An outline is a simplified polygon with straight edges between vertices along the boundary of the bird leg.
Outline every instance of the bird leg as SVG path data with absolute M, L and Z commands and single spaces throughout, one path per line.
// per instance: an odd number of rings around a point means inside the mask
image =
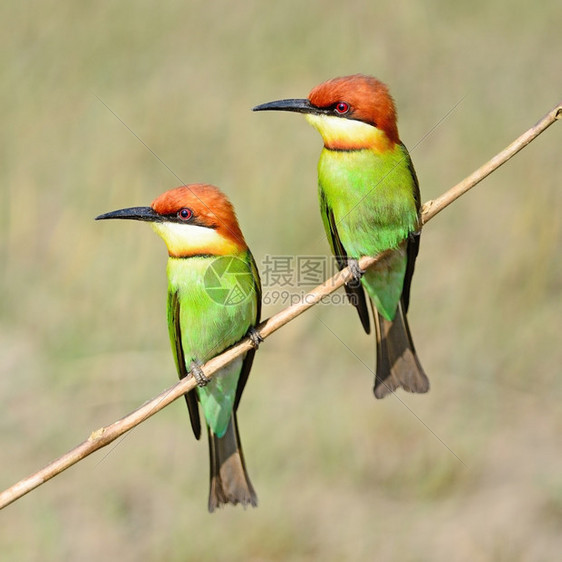
M 362 277 L 365 273 L 367 271 L 360 268 L 358 260 L 353 258 L 348 258 L 347 265 L 352 276 L 352 278 L 345 284 L 353 288 L 359 287 L 359 285 Z
M 264 339 L 260 334 L 254 327 L 250 327 L 248 330 L 247 335 L 251 341 L 252 345 L 253 345 L 254 349 L 258 349 L 260 344 L 264 341 Z
M 207 377 L 206 377 L 202 369 L 200 364 L 196 361 L 192 361 L 190 365 L 190 373 L 195 379 L 199 387 L 203 387 L 207 385 L 211 380 Z

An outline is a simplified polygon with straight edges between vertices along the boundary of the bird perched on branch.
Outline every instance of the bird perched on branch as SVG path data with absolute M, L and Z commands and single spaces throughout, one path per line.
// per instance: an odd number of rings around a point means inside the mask
M 373 77 L 358 74 L 331 79 L 314 88 L 306 99 L 287 99 L 270 102 L 254 107 L 254 111 L 276 110 L 302 113 L 321 135 L 325 144 L 318 163 L 319 193 L 322 218 L 328 239 L 340 269 L 349 265 L 355 279 L 346 285 L 347 295 L 358 311 L 364 329 L 369 334 L 370 324 L 364 288 L 371 300 L 377 339 L 377 365 L 374 392 L 379 399 L 400 386 L 409 392 L 427 392 L 430 384 L 417 356 L 406 318 L 411 282 L 420 239 L 420 196 L 418 182 L 409 154 L 398 135 L 395 105 L 386 85 Z M 357 260 L 362 256 L 373 256 L 390 249 L 394 251 L 366 272 L 360 270 Z
M 236 412 L 254 359 L 255 349 L 226 366 L 211 379 L 206 378 L 200 365 L 237 342 L 248 333 L 257 348 L 260 339 L 253 327 L 259 323 L 261 308 L 261 288 L 257 267 L 240 229 L 232 206 L 224 194 L 212 185 L 192 184 L 167 191 L 154 200 L 151 206 L 122 209 L 98 216 L 97 219 L 125 219 L 149 222 L 156 233 L 162 237 L 168 249 L 169 257 L 167 268 L 168 284 L 167 312 L 169 333 L 178 374 L 182 378 L 191 372 L 199 386 L 185 395 L 192 427 L 196 438 L 200 439 L 201 429 L 198 401 L 202 408 L 207 428 L 210 454 L 210 477 L 209 512 L 226 503 L 257 506 L 257 497 L 247 473 L 238 430 Z

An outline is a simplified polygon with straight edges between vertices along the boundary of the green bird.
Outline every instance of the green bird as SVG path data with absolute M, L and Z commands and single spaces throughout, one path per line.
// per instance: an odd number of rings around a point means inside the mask
M 207 428 L 210 457 L 210 489 L 208 507 L 210 512 L 225 503 L 257 506 L 257 497 L 247 473 L 238 430 L 236 412 L 254 359 L 255 348 L 222 369 L 211 380 L 205 377 L 200 365 L 234 344 L 248 333 L 256 347 L 261 339 L 253 327 L 260 322 L 261 304 L 261 290 L 259 274 L 253 257 L 245 241 L 232 206 L 224 194 L 214 186 L 203 184 L 192 184 L 167 191 L 154 200 L 150 207 L 127 208 L 102 215 L 96 219 L 129 219 L 149 222 L 166 244 L 169 255 L 167 267 L 168 285 L 167 318 L 173 353 L 179 377 L 183 378 L 191 371 L 199 386 L 185 395 L 193 432 L 198 440 L 201 434 L 201 424 L 198 407 L 200 402 Z
M 410 392 L 422 393 L 429 391 L 429 381 L 418 359 L 407 322 L 410 287 L 419 246 L 421 222 L 419 185 L 409 154 L 398 134 L 395 105 L 386 85 L 373 77 L 358 74 L 331 79 L 314 88 L 306 99 L 284 99 L 256 106 L 253 111 L 276 110 L 303 113 L 308 121 L 321 133 L 324 143 L 318 166 L 320 208 L 326 233 L 340 270 L 349 264 L 355 279 L 346 285 L 347 295 L 358 312 L 365 331 L 369 334 L 370 324 L 364 289 L 369 296 L 373 310 L 377 344 L 377 364 L 374 388 L 375 397 L 380 398 L 400 387 Z M 361 256 L 374 256 L 386 250 L 394 250 L 391 254 L 366 272 L 359 269 L 357 261 Z

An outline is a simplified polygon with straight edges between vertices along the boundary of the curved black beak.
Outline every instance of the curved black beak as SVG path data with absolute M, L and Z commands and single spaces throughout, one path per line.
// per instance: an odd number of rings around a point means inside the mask
M 288 111 L 302 113 L 321 113 L 322 111 L 318 108 L 312 105 L 308 99 L 285 99 L 270 102 L 259 105 L 253 108 L 252 111 Z
M 96 217 L 95 220 L 118 219 L 123 219 L 144 221 L 151 222 L 157 222 L 162 220 L 162 216 L 157 213 L 150 207 L 134 207 L 132 208 L 127 208 L 114 211 L 103 214 Z

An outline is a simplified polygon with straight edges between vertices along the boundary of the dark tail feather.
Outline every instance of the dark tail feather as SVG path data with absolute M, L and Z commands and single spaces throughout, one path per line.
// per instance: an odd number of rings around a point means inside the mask
M 375 321 L 377 344 L 377 365 L 374 392 L 376 398 L 382 398 L 399 387 L 409 392 L 418 393 L 424 393 L 428 391 L 430 386 L 429 381 L 418 359 L 408 325 L 406 316 L 403 312 L 402 304 L 400 301 L 394 320 L 389 322 L 375 310 L 373 310 Z
M 210 512 L 226 503 L 257 506 L 257 497 L 249 478 L 246 469 L 237 426 L 236 414 L 233 413 L 226 432 L 223 437 L 219 438 L 208 428 L 210 459 L 210 490 L 208 508 Z
M 344 285 L 347 296 L 349 301 L 356 309 L 360 318 L 363 327 L 366 333 L 370 334 L 370 325 L 369 316 L 365 293 L 360 281 L 358 282 L 352 281 L 349 283 Z

